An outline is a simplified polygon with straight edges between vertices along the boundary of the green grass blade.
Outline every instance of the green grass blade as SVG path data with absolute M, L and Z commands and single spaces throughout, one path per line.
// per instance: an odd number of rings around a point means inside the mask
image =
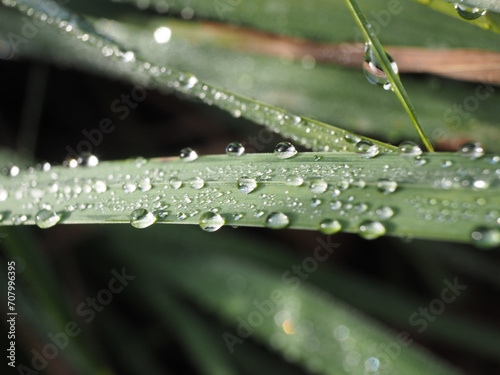
M 384 71 L 391 85 L 391 88 L 397 96 L 411 120 L 418 134 L 428 151 L 433 152 L 434 150 L 431 144 L 424 133 L 418 121 L 416 113 L 404 88 L 398 76 L 393 70 L 385 50 L 379 41 L 375 33 L 366 19 L 363 13 L 355 0 L 345 0 L 358 25 L 362 31 L 367 43 L 373 47 L 373 50 L 381 64 Z
M 73 224 L 94 223 L 130 223 L 133 211 L 140 208 L 150 212 L 149 218 L 159 223 L 199 224 L 203 214 L 214 211 L 223 217 L 227 226 L 266 226 L 272 212 L 281 212 L 287 216 L 291 228 L 318 230 L 323 220 L 338 220 L 346 232 L 365 233 L 365 237 L 376 237 L 385 233 L 395 236 L 438 239 L 453 239 L 457 241 L 485 243 L 488 238 L 491 246 L 498 245 L 499 235 L 495 222 L 495 212 L 500 210 L 500 199 L 497 169 L 498 157 L 490 156 L 472 160 L 461 155 L 448 153 L 428 154 L 416 159 L 391 153 L 367 159 L 351 153 L 301 153 L 290 159 L 281 159 L 271 154 L 251 154 L 235 157 L 225 155 L 201 157 L 190 163 L 177 158 L 141 159 L 100 163 L 97 167 L 53 167 L 49 172 L 28 170 L 15 177 L 0 176 L 0 185 L 3 195 L 1 225 L 34 224 L 37 213 L 43 209 L 58 215 L 39 223 L 42 227 L 56 224 L 58 216 L 61 223 Z

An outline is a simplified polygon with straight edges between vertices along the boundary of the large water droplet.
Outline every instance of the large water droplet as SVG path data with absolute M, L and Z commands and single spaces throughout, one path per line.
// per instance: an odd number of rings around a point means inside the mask
M 456 2 L 454 6 L 457 11 L 457 12 L 461 18 L 468 20 L 474 20 L 486 14 L 486 10 L 475 7 L 469 7 L 463 4 L 457 3 Z
M 43 210 L 38 211 L 35 217 L 35 221 L 37 226 L 44 229 L 49 228 L 54 226 L 61 220 L 61 216 L 57 214 L 58 213 L 45 209 L 41 209 Z
M 242 177 L 237 180 L 237 184 L 239 191 L 240 191 L 245 194 L 249 194 L 257 188 L 258 184 L 256 180 L 252 178 Z
M 198 158 L 198 154 L 191 148 L 187 147 L 188 148 L 183 148 L 180 152 L 180 159 L 186 162 L 190 162 L 195 160 Z
M 484 149 L 480 143 L 476 142 L 468 142 L 460 146 L 459 150 L 459 154 L 465 157 L 467 157 L 471 159 L 475 159 L 479 158 L 483 156 L 485 152 Z
M 357 143 L 356 144 L 356 154 L 362 157 L 367 158 L 372 158 L 379 154 L 380 151 L 378 146 L 369 141 L 365 140 L 362 140 Z
M 312 192 L 315 194 L 319 194 L 323 193 L 327 190 L 328 186 L 328 185 L 325 181 L 319 180 L 314 180 L 316 181 L 311 181 L 310 190 Z
M 138 186 L 141 191 L 145 192 L 151 190 L 152 186 L 151 183 L 150 178 L 143 178 L 138 182 Z
M 290 175 L 286 177 L 286 182 L 285 180 L 286 185 L 291 186 L 300 186 L 302 185 L 304 181 L 302 177 L 294 175 Z
M 291 143 L 287 142 L 281 142 L 276 145 L 274 152 L 277 156 L 278 158 L 283 159 L 287 159 L 292 157 L 296 155 L 297 154 L 297 150 L 295 148 Z
M 359 227 L 359 235 L 364 238 L 369 240 L 377 238 L 385 234 L 386 233 L 386 229 L 383 224 L 377 221 L 364 221 Z
M 243 145 L 241 143 L 237 142 L 232 142 L 227 145 L 225 150 L 227 155 L 232 156 L 240 156 L 244 154 L 245 149 Z
M 387 220 L 391 218 L 394 214 L 394 210 L 389 206 L 382 206 L 377 209 L 376 212 L 377 217 L 382 220 Z
M 382 179 L 377 182 L 377 186 L 378 190 L 384 194 L 388 194 L 392 193 L 397 190 L 398 185 L 396 181 L 393 181 L 385 179 Z
M 476 246 L 481 248 L 488 249 L 500 246 L 500 229 L 494 228 L 489 228 L 481 227 L 473 231 L 471 235 L 473 242 Z
M 125 193 L 132 193 L 136 191 L 137 187 L 138 186 L 134 183 L 130 182 L 123 184 L 123 189 Z
M 141 208 L 137 209 L 132 212 L 130 222 L 133 227 L 141 229 L 144 228 L 151 226 L 153 224 L 157 221 L 157 217 L 152 213 L 145 209 Z
M 400 155 L 405 156 L 418 156 L 422 154 L 422 149 L 415 143 L 410 141 L 406 141 L 401 143 L 398 147 L 398 151 Z
M 224 219 L 220 214 L 211 212 L 207 212 L 203 214 L 202 214 L 200 218 L 199 224 L 201 229 L 208 232 L 214 232 L 221 228 L 225 223 Z
M 269 228 L 275 229 L 279 229 L 286 228 L 289 224 L 290 223 L 289 219 L 287 215 L 281 212 L 274 212 L 270 214 L 269 214 L 266 219 L 266 226 Z
M 191 179 L 189 183 L 191 188 L 196 189 L 196 190 L 199 189 L 203 188 L 205 184 L 204 180 L 199 177 L 195 177 Z
M 391 85 L 388 80 L 387 76 L 383 70 L 382 65 L 376 56 L 373 46 L 368 43 L 365 46 L 365 50 L 363 66 L 363 70 L 367 79 L 370 83 L 383 86 L 387 90 L 391 89 Z M 398 68 L 392 57 L 385 51 L 388 59 L 395 74 L 398 74 Z
M 107 186 L 105 182 L 101 180 L 97 180 L 93 185 L 93 190 L 100 194 L 105 192 L 107 190 Z
M 330 235 L 339 232 L 342 228 L 342 227 L 339 221 L 330 219 L 325 219 L 320 223 L 319 230 L 321 232 Z
M 175 177 L 171 177 L 173 178 L 170 178 L 169 183 L 172 188 L 176 190 L 180 188 L 182 186 L 182 182 L 179 178 Z

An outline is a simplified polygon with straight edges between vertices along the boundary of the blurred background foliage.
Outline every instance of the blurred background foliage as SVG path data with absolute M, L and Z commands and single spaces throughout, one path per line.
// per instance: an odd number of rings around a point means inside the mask
M 43 231 L 37 228 L 1 228 L 2 261 L 16 259 L 18 274 L 18 363 L 30 364 L 32 347 L 41 351 L 49 332 L 61 331 L 67 321 L 78 320 L 83 330 L 60 355 L 51 361 L 44 374 L 175 373 L 212 374 L 330 373 L 326 365 L 331 355 L 316 344 L 334 339 L 327 319 L 340 319 L 328 298 L 342 301 L 370 316 L 365 326 L 378 326 L 375 320 L 393 329 L 389 334 L 405 331 L 433 353 L 470 374 L 492 374 L 500 372 L 500 298 L 499 255 L 458 244 L 384 238 L 369 242 L 348 234 L 337 234 L 330 238 L 314 232 L 223 228 L 213 235 L 188 226 L 155 226 L 139 231 L 127 226 L 61 226 Z M 309 117 L 394 143 L 415 138 L 414 131 L 395 97 L 367 83 L 359 68 L 319 61 L 327 47 L 312 45 L 360 42 L 356 26 L 342 1 L 150 1 L 139 1 L 135 4 L 72 0 L 67 6 L 96 20 L 97 27 L 135 49 L 151 61 L 173 65 L 208 82 Z M 124 120 L 119 120 L 110 103 L 134 87 L 111 73 L 99 74 L 67 52 L 50 47 L 50 39 L 36 38 L 22 45 L 23 55 L 12 54 L 2 43 L 0 107 L 0 147 L 17 151 L 16 157 L 62 163 L 67 153 L 66 147 L 82 140 L 82 130 L 94 128 L 104 116 L 116 119 L 117 129 L 92 151 L 104 160 L 173 155 L 182 147 L 191 146 L 201 154 L 219 154 L 230 141 L 239 141 L 251 148 L 250 137 L 257 137 L 261 128 L 209 106 L 175 95 L 152 91 Z M 475 93 L 476 88 L 498 69 L 498 64 L 486 67 L 485 79 L 462 81 L 415 72 L 401 76 L 426 131 L 441 149 L 452 149 L 466 138 L 480 141 L 492 152 L 499 150 L 498 112 L 500 95 L 495 93 L 454 122 L 447 114 Z M 425 49 L 476 49 L 500 53 L 499 35 L 437 12 L 424 5 L 402 0 L 399 14 L 387 13 L 388 1 L 360 1 L 370 21 L 380 26 L 379 37 L 384 45 Z M 338 244 L 333 255 L 304 281 L 296 294 L 305 316 L 310 316 L 308 336 L 295 346 L 286 347 L 271 321 L 230 354 L 221 335 L 235 331 L 238 317 L 249 315 L 254 299 L 261 300 L 274 289 L 284 289 L 282 274 L 312 254 L 320 239 Z M 80 303 L 106 287 L 113 271 L 125 268 L 136 278 L 87 325 L 75 312 Z M 468 288 L 419 334 L 409 320 L 411 315 L 441 295 L 444 280 L 457 279 Z M 16 10 L 0 7 L 0 40 L 21 24 Z M 302 39 L 285 42 L 284 54 L 262 49 L 275 38 L 268 33 Z M 173 35 L 168 45 L 158 45 L 152 36 L 159 26 L 169 27 Z M 282 138 L 272 133 L 259 151 L 270 151 Z M 403 373 L 426 373 L 424 361 L 417 361 L 415 367 Z M 340 369 L 352 360 L 345 351 L 345 362 L 336 364 Z M 408 354 L 408 364 L 422 354 Z M 250 28 L 267 34 L 244 34 Z M 5 280 L 6 267 L 3 263 L 0 276 Z M 353 333 L 364 328 L 348 327 Z

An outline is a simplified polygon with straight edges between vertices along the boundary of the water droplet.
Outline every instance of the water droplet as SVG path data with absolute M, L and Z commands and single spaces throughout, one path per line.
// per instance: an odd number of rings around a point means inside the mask
M 130 182 L 123 184 L 123 189 L 125 193 L 132 193 L 136 191 L 137 187 L 138 186 L 134 183 Z
M 391 85 L 388 80 L 387 76 L 383 70 L 382 66 L 375 53 L 374 49 L 372 45 L 366 42 L 365 49 L 364 59 L 363 66 L 363 70 L 368 81 L 373 84 L 383 86 L 387 90 L 391 89 Z M 387 57 L 395 74 L 398 75 L 398 68 L 392 57 L 385 51 Z
M 151 190 L 152 186 L 151 183 L 150 178 L 143 178 L 145 179 L 141 179 L 138 183 L 138 186 L 141 191 L 145 192 Z
M 290 223 L 289 219 L 287 215 L 281 212 L 274 212 L 270 214 L 269 214 L 266 219 L 266 226 L 269 228 L 275 229 L 279 229 L 286 228 L 289 224 Z
M 274 152 L 277 157 L 281 159 L 287 159 L 297 155 L 297 151 L 293 145 L 291 143 L 287 142 L 281 142 L 276 145 Z
M 357 143 L 356 144 L 356 154 L 362 157 L 367 158 L 372 158 L 379 154 L 380 151 L 378 146 L 369 141 L 365 140 L 362 140 Z
M 459 147 L 459 154 L 465 157 L 467 157 L 471 159 L 475 159 L 479 158 L 484 155 L 485 151 L 481 144 L 477 142 L 468 142 Z
M 311 201 L 311 206 L 315 208 L 319 206 L 320 204 L 321 206 L 322 201 L 318 198 L 312 198 Z
M 367 372 L 375 372 L 379 369 L 380 363 L 379 359 L 375 357 L 371 357 L 367 359 L 364 364 Z
M 203 188 L 205 184 L 204 180 L 199 177 L 195 177 L 191 179 L 189 183 L 191 188 L 196 189 L 196 190 L 199 189 Z
M 94 167 L 98 165 L 99 161 L 99 160 L 95 155 L 88 153 L 83 153 L 78 157 L 77 162 L 79 166 L 88 167 Z
M 244 154 L 245 149 L 243 145 L 241 143 L 237 142 L 232 142 L 227 145 L 225 150 L 227 155 L 232 156 L 240 156 Z
M 160 27 L 154 31 L 154 38 L 157 43 L 162 44 L 168 43 L 171 37 L 171 30 L 167 27 Z
M 500 229 L 494 228 L 489 228 L 481 227 L 473 231 L 471 235 L 473 242 L 476 246 L 481 248 L 488 249 L 496 247 L 500 245 Z
M 396 181 L 393 181 L 385 179 L 382 179 L 377 182 L 377 186 L 378 190 L 384 194 L 388 194 L 392 193 L 397 190 L 398 185 Z
M 342 227 L 339 221 L 330 219 L 325 219 L 320 223 L 319 230 L 321 232 L 330 235 L 339 232 L 342 228 Z
M 342 202 L 340 201 L 331 201 L 330 204 L 330 208 L 333 210 L 339 210 L 342 206 Z
M 95 191 L 100 194 L 100 193 L 104 193 L 107 189 L 107 186 L 105 182 L 101 180 L 97 180 L 93 185 L 93 187 L 94 191 Z
M 414 160 L 414 164 L 417 166 L 422 166 L 426 164 L 427 162 L 427 160 L 426 159 L 421 157 L 422 156 L 416 156 Z
M 386 233 L 386 229 L 383 224 L 377 221 L 364 221 L 359 227 L 359 235 L 364 238 L 369 240 L 377 238 L 385 234 Z
M 252 178 L 242 177 L 237 180 L 237 184 L 239 191 L 240 191 L 245 194 L 249 194 L 257 188 L 258 184 L 256 180 Z
M 182 182 L 179 178 L 175 177 L 171 177 L 169 181 L 171 187 L 176 190 L 180 188 L 182 186 Z
M 198 158 L 198 154 L 191 148 L 187 147 L 188 148 L 183 148 L 180 152 L 180 159 L 186 162 L 190 162 L 195 160 Z
M 5 189 L 0 187 L 0 202 L 1 202 L 5 201 L 8 197 L 8 191 Z
M 130 222 L 133 227 L 141 229 L 144 228 L 151 226 L 153 224 L 157 221 L 157 217 L 152 213 L 145 209 L 141 208 L 137 209 L 132 212 Z
M 299 176 L 294 175 L 290 175 L 286 177 L 286 182 L 285 180 L 286 185 L 291 186 L 300 186 L 303 184 L 304 180 Z
M 422 149 L 415 143 L 410 141 L 406 141 L 401 143 L 398 147 L 398 151 L 400 155 L 405 156 L 418 156 L 422 154 Z
M 367 211 L 368 209 L 368 205 L 366 203 L 362 202 L 360 203 L 359 203 L 354 206 L 354 210 L 358 213 L 363 213 Z
M 214 232 L 221 228 L 225 223 L 224 219 L 220 214 L 211 212 L 207 212 L 203 214 L 202 214 L 200 218 L 199 224 L 201 229 L 208 232 Z
M 121 55 L 123 62 L 127 63 L 135 61 L 135 53 L 131 51 L 127 51 L 127 52 L 121 54 Z
M 8 166 L 3 169 L 3 173 L 7 176 L 14 177 L 18 176 L 20 172 L 20 168 L 18 166 L 14 165 L 9 165 L 11 166 Z
M 35 217 L 35 221 L 37 226 L 43 229 L 49 228 L 54 226 L 61 220 L 61 216 L 57 214 L 58 213 L 45 209 L 41 209 L 43 210 L 38 211 Z
M 16 215 L 11 218 L 13 225 L 21 225 L 25 223 L 28 219 L 28 216 L 23 214 L 19 214 L 21 215 Z
M 387 220 L 391 218 L 394 214 L 394 210 L 389 206 L 381 206 L 375 212 L 378 218 L 382 220 Z
M 323 193 L 327 190 L 328 186 L 328 185 L 325 181 L 319 180 L 314 180 L 316 181 L 311 181 L 310 190 L 311 192 L 315 194 L 319 194 Z
M 468 20 L 474 20 L 486 14 L 486 10 L 475 7 L 469 7 L 463 4 L 457 3 L 456 2 L 454 6 L 457 11 L 457 12 L 461 18 Z

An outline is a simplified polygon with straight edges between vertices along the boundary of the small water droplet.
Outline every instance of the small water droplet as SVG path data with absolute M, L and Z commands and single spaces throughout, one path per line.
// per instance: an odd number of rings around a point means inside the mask
M 463 4 L 457 3 L 456 2 L 454 6 L 457 11 L 457 12 L 461 18 L 468 20 L 474 20 L 486 14 L 486 10 L 475 7 L 469 7 Z
M 384 194 L 388 194 L 392 193 L 397 190 L 398 185 L 396 181 L 389 180 L 385 179 L 382 179 L 377 182 L 377 186 L 378 190 Z
M 249 194 L 257 188 L 258 184 L 256 180 L 252 178 L 242 177 L 237 180 L 237 184 L 239 191 L 245 194 Z
M 386 229 L 383 224 L 377 221 L 364 221 L 359 227 L 359 235 L 364 238 L 369 240 L 377 238 L 385 234 L 386 233 Z
M 138 182 L 138 186 L 141 191 L 145 192 L 151 190 L 152 186 L 151 183 L 150 178 L 143 178 Z
M 101 180 L 97 180 L 93 185 L 93 187 L 94 191 L 95 191 L 100 194 L 100 193 L 104 193 L 107 189 L 107 186 L 105 182 Z
M 496 228 L 490 228 L 480 227 L 473 231 L 471 235 L 472 240 L 474 244 L 478 247 L 486 249 L 494 248 L 495 247 L 500 246 L 500 229 Z
M 389 206 L 381 206 L 375 212 L 378 218 L 382 220 L 388 220 L 393 217 L 394 213 L 394 210 Z
M 415 143 L 410 141 L 406 141 L 401 143 L 398 147 L 398 151 L 400 155 L 405 156 L 418 156 L 422 154 L 422 149 Z
M 132 193 L 136 191 L 137 187 L 138 186 L 134 183 L 130 182 L 123 184 L 123 189 L 125 193 Z
M 144 228 L 151 226 L 153 224 L 157 221 L 157 217 L 152 213 L 145 209 L 141 208 L 137 209 L 132 212 L 130 222 L 133 227 L 141 229 Z
M 41 209 L 43 210 L 38 211 L 35 217 L 35 221 L 37 226 L 43 229 L 49 228 L 54 226 L 61 220 L 61 216 L 57 214 L 58 213 L 45 209 Z
M 422 166 L 426 164 L 427 162 L 427 160 L 426 159 L 421 157 L 422 156 L 416 156 L 414 160 L 414 164 L 417 166 Z
M 289 219 L 287 215 L 281 212 L 274 212 L 270 214 L 269 214 L 266 219 L 266 225 L 268 228 L 277 229 L 281 229 L 286 228 L 289 224 L 290 223 Z
M 325 219 L 320 223 L 319 230 L 321 232 L 330 235 L 339 232 L 342 228 L 342 227 L 339 221 L 330 219 Z
M 372 158 L 378 155 L 380 151 L 378 146 L 369 141 L 365 140 L 362 140 L 357 143 L 356 144 L 356 154 L 362 157 L 367 158 Z
M 154 38 L 157 43 L 162 44 L 168 43 L 171 37 L 171 30 L 167 27 L 160 27 L 154 31 Z
M 294 175 L 290 175 L 286 177 L 286 182 L 285 180 L 286 185 L 291 186 L 300 186 L 303 184 L 304 180 L 299 176 Z
M 374 49 L 372 45 L 366 42 L 365 49 L 364 59 L 363 66 L 363 70 L 368 81 L 373 84 L 383 86 L 387 90 L 391 89 L 391 85 L 383 69 L 381 64 L 376 55 Z M 398 75 L 398 68 L 391 55 L 385 51 L 387 57 L 395 74 Z
M 319 180 L 314 180 L 316 181 L 311 181 L 310 190 L 311 192 L 315 194 L 319 194 L 323 193 L 327 190 L 328 186 L 328 185 L 325 181 Z
M 368 205 L 366 203 L 362 202 L 360 203 L 359 203 L 354 206 L 354 210 L 358 213 L 363 213 L 367 211 L 368 209 Z
M 180 159 L 186 162 L 190 162 L 195 160 L 198 158 L 198 154 L 191 148 L 187 147 L 188 148 L 183 148 L 180 152 Z
M 243 145 L 241 143 L 237 142 L 232 142 L 227 145 L 225 150 L 227 155 L 232 156 L 240 156 L 244 154 L 245 149 Z
M 199 224 L 201 229 L 208 232 L 214 232 L 221 228 L 225 223 L 224 219 L 220 214 L 211 212 L 207 212 L 203 214 L 202 214 L 200 218 Z
M 274 152 L 277 157 L 281 159 L 287 159 L 297 155 L 298 152 L 292 144 L 288 142 L 281 142 L 276 145 Z
M 367 359 L 364 364 L 367 372 L 375 372 L 379 369 L 380 363 L 379 359 L 375 357 L 371 357 Z
M 460 146 L 458 151 L 461 156 L 467 157 L 471 159 L 475 159 L 479 158 L 483 156 L 485 152 L 484 149 L 480 143 L 476 142 L 467 142 Z
M 342 202 L 340 201 L 331 201 L 330 204 L 330 208 L 333 210 L 339 210 L 342 206 Z
M 172 188 L 176 190 L 180 188 L 182 186 L 182 182 L 179 178 L 175 177 L 171 177 L 173 178 L 170 178 L 169 183 Z
M 78 165 L 84 167 L 94 167 L 98 165 L 99 161 L 99 160 L 95 155 L 88 153 L 83 153 L 81 154 L 80 154 L 77 160 Z
M 318 198 L 312 198 L 311 201 L 311 206 L 315 208 L 319 206 L 320 204 L 321 206 L 322 201 Z
M 11 166 L 8 166 L 3 169 L 3 173 L 7 176 L 14 177 L 18 176 L 20 172 L 20 168 L 18 166 L 14 165 L 9 165 Z
M 1 202 L 5 201 L 8 197 L 8 191 L 5 189 L 0 187 L 0 202 Z
M 204 180 L 199 177 L 194 177 L 189 181 L 190 187 L 197 190 L 203 188 L 205 184 Z
M 17 225 L 16 226 L 24 224 L 28 219 L 28 216 L 23 214 L 19 214 L 21 215 L 16 215 L 11 218 L 13 225 Z

